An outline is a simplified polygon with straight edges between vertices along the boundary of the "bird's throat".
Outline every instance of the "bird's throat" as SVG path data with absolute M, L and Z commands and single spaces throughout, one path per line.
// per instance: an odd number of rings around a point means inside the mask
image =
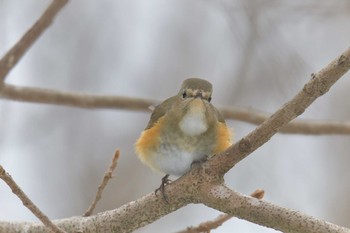
M 207 131 L 208 127 L 207 121 L 205 113 L 205 107 L 203 102 L 199 99 L 194 99 L 190 104 L 189 110 L 188 110 L 180 121 L 179 124 L 180 129 L 186 134 L 190 136 L 196 136 L 201 134 Z

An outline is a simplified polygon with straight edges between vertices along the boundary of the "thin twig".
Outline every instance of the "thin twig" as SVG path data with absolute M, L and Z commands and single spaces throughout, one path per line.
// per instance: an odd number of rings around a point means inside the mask
M 66 231 L 64 231 L 51 222 L 51 220 L 36 206 L 21 189 L 16 183 L 10 175 L 6 172 L 4 168 L 0 165 L 0 177 L 11 189 L 14 194 L 22 201 L 23 205 L 27 207 L 46 227 L 57 233 L 63 233 Z
M 233 216 L 228 214 L 222 214 L 213 220 L 204 222 L 195 227 L 189 227 L 185 230 L 183 230 L 176 233 L 200 233 L 204 232 L 206 233 L 221 226 L 222 224 L 230 219 L 235 216 Z M 263 198 L 265 193 L 264 190 L 258 189 L 251 193 L 250 196 L 258 199 L 262 199 Z
M 102 95 L 86 94 L 74 92 L 68 92 L 48 89 L 29 87 L 22 87 L 9 84 L 4 84 L 3 88 L 0 91 L 0 97 L 6 99 L 26 102 L 51 104 L 91 109 L 96 109 L 100 108 L 105 109 L 123 109 L 139 111 L 150 111 L 150 106 L 154 106 L 160 103 L 160 101 L 155 100 L 116 96 Z M 350 122 L 323 121 L 319 120 L 294 120 L 282 128 L 279 132 L 283 133 L 296 134 L 319 135 L 329 134 L 332 135 L 350 135 Z M 244 108 L 232 107 L 230 108 L 219 108 L 220 112 L 228 119 L 234 119 L 253 124 L 258 125 L 267 119 L 270 115 L 250 108 Z
M 101 199 L 102 193 L 108 182 L 113 176 L 112 175 L 117 165 L 117 161 L 119 158 L 120 153 L 119 150 L 116 150 L 112 160 L 108 169 L 105 173 L 102 181 L 98 188 L 95 198 L 92 203 L 83 215 L 85 217 L 90 216 L 95 208 L 98 201 Z
M 25 53 L 37 39 L 50 25 L 57 14 L 68 1 L 69 0 L 54 0 L 38 20 L 22 37 L 7 53 L 0 61 L 0 83 L 3 83 L 6 77 L 9 72 L 18 62 L 22 58 Z

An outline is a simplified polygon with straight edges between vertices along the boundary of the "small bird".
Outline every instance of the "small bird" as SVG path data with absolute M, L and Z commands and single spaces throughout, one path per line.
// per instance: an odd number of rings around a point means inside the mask
M 210 103 L 212 96 L 212 84 L 205 80 L 197 78 L 191 78 L 183 81 L 181 88 L 177 95 L 167 99 L 155 108 L 147 126 L 141 134 L 135 145 L 138 156 L 142 162 L 154 170 L 167 175 L 162 178 L 162 184 L 160 188 L 165 199 L 164 190 L 164 185 L 169 182 L 168 175 L 180 176 L 189 171 L 193 163 L 204 161 L 209 157 L 214 155 L 228 148 L 231 144 L 231 133 L 226 124 L 224 119 L 217 109 Z

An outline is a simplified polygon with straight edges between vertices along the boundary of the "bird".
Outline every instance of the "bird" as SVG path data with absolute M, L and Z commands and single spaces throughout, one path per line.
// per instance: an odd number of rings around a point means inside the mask
M 184 80 L 178 93 L 162 102 L 153 111 L 146 127 L 142 132 L 135 144 L 136 153 L 141 161 L 155 171 L 166 175 L 162 179 L 162 184 L 156 191 L 161 190 L 163 194 L 164 199 L 168 202 L 164 192 L 164 186 L 171 181 L 167 178 L 171 175 L 179 177 L 189 171 L 194 163 L 201 162 L 231 146 L 232 137 L 231 130 L 227 126 L 224 118 L 216 108 L 211 104 L 213 88 L 211 82 L 198 78 L 190 78 Z

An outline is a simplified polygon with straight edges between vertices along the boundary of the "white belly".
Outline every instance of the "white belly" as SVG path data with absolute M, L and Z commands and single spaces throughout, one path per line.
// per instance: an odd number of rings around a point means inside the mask
M 203 152 L 195 151 L 187 151 L 181 150 L 176 146 L 169 146 L 171 147 L 164 148 L 159 151 L 159 154 L 154 156 L 154 162 L 158 170 L 166 174 L 172 174 L 170 175 L 180 176 L 190 170 L 193 161 L 200 161 L 204 159 L 208 155 Z M 160 153 L 163 156 L 159 156 Z

